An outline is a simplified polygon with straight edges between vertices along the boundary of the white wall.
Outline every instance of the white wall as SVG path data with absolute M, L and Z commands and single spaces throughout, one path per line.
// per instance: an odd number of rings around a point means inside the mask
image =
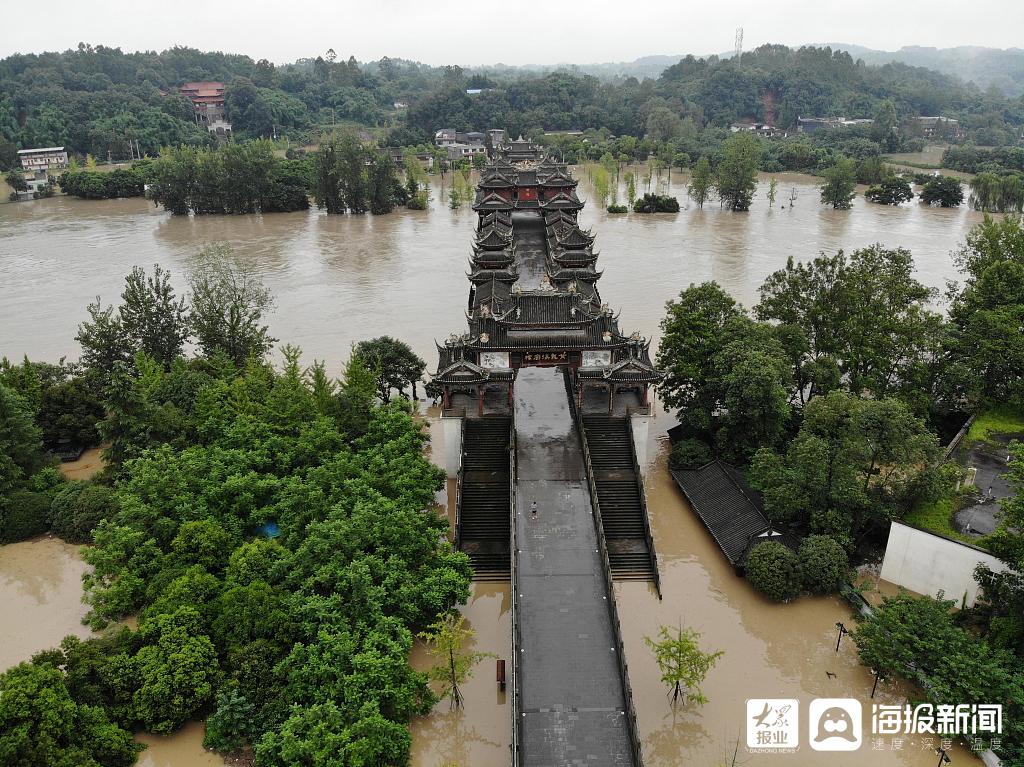
M 966 606 L 973 606 L 980 588 L 972 575 L 977 564 L 984 564 L 994 571 L 1001 571 L 1006 568 L 999 559 L 976 548 L 897 522 L 892 522 L 880 576 L 883 579 L 923 595 L 934 596 L 941 590 L 945 592 L 945 598 L 954 600 L 959 608 L 966 592 Z
M 461 440 L 463 418 L 442 417 L 441 421 L 443 432 L 442 436 L 444 444 L 444 466 L 448 478 L 457 478 L 461 463 L 461 455 L 462 447 Z

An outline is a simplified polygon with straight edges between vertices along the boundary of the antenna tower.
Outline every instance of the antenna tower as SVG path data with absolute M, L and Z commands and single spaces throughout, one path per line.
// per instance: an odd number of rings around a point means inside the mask
M 735 57 L 737 61 L 739 61 L 742 53 L 743 41 L 743 27 L 738 27 L 736 30 L 734 47 Z

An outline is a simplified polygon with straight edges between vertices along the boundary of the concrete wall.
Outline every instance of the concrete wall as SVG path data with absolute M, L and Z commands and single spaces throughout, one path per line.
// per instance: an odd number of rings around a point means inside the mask
M 945 598 L 956 601 L 958 608 L 966 593 L 966 606 L 973 606 L 979 590 L 972 573 L 978 564 L 984 564 L 994 571 L 1002 571 L 1006 567 L 997 558 L 977 548 L 894 521 L 891 527 L 880 577 L 917 593 L 935 597 L 940 590 L 945 592 Z
M 649 416 L 633 415 L 630 420 L 638 464 L 642 472 L 647 462 L 647 449 L 649 429 L 652 418 Z
M 462 441 L 461 443 L 463 418 L 443 417 L 441 421 L 444 447 L 444 467 L 448 478 L 456 479 L 461 465 Z

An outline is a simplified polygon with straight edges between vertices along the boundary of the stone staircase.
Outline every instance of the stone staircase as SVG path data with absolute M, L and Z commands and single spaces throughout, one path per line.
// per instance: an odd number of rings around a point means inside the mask
M 654 557 L 646 539 L 642 483 L 634 468 L 631 425 L 628 418 L 593 415 L 583 415 L 582 420 L 590 455 L 600 508 L 603 528 L 613 576 L 621 580 L 645 580 L 654 578 Z
M 468 418 L 465 423 L 463 451 L 463 468 L 459 514 L 459 548 L 470 556 L 477 580 L 504 580 L 510 577 L 511 453 L 510 449 L 512 418 L 503 416 L 487 416 L 482 418 Z

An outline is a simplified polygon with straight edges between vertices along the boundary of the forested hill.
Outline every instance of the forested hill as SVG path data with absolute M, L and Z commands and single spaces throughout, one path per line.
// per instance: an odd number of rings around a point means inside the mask
M 73 152 L 118 160 L 130 157 L 130 141 L 151 156 L 167 145 L 208 143 L 214 140 L 193 124 L 190 104 L 175 92 L 178 85 L 198 79 L 227 82 L 227 111 L 237 139 L 282 134 L 297 142 L 312 138 L 344 120 L 376 129 L 388 143 L 411 144 L 426 141 L 438 127 L 475 128 L 503 127 L 517 134 L 562 129 L 605 129 L 619 135 L 647 136 L 652 114 L 700 129 L 726 126 L 739 117 L 773 121 L 782 128 L 792 126 L 798 114 L 873 117 L 884 101 L 891 100 L 900 119 L 921 114 L 957 116 L 977 143 L 1011 143 L 1019 137 L 1024 103 L 983 92 L 939 72 L 897 64 L 872 67 L 831 49 L 765 46 L 743 54 L 742 61 L 687 57 L 664 70 L 658 79 L 602 81 L 595 77 L 571 72 L 536 73 L 435 67 L 390 58 L 364 64 L 328 55 L 280 66 L 244 56 L 177 48 L 162 52 L 123 53 L 120 49 L 86 45 L 61 53 L 14 55 L 0 61 L 0 167 L 13 165 L 18 147 L 65 145 Z
M 833 49 L 846 51 L 869 64 L 877 65 L 894 62 L 929 68 L 975 83 L 982 88 L 994 87 L 1011 98 L 1024 95 L 1024 48 L 1000 49 L 972 46 L 962 46 L 951 48 L 939 48 L 915 46 L 906 46 L 896 51 L 882 51 L 844 43 L 829 43 Z

